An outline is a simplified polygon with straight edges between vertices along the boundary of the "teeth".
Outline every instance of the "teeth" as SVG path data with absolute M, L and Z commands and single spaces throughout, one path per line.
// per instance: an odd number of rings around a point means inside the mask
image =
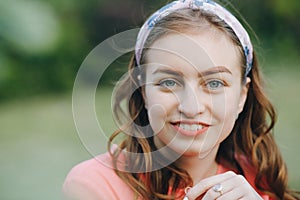
M 196 131 L 201 129 L 204 127 L 202 125 L 196 124 L 191 125 L 187 124 L 180 124 L 179 127 L 185 130 L 190 131 Z

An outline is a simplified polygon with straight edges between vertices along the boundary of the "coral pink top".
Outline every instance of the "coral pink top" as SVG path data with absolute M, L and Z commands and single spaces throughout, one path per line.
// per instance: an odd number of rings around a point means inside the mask
M 128 185 L 121 180 L 112 167 L 112 160 L 109 154 L 105 153 L 94 158 L 81 163 L 72 169 L 67 176 L 65 181 L 63 185 L 63 193 L 65 198 L 75 200 L 121 200 L 138 199 L 136 194 L 132 191 Z M 254 187 L 254 176 L 246 172 L 245 176 L 249 183 Z M 217 174 L 223 173 L 230 170 L 219 164 Z M 261 194 L 262 198 L 265 200 L 271 200 L 270 196 Z

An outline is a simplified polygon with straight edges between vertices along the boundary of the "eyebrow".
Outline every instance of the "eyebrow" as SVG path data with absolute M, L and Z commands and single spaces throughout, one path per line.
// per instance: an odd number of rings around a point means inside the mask
M 152 74 L 157 74 L 161 73 L 166 74 L 170 74 L 176 76 L 183 76 L 183 73 L 180 71 L 173 70 L 168 67 L 169 68 L 160 68 L 154 71 Z
M 213 67 L 198 73 L 198 77 L 202 77 L 211 75 L 219 73 L 227 73 L 232 74 L 232 72 L 227 68 L 223 66 L 215 66 L 217 67 Z M 179 76 L 183 77 L 184 76 L 182 72 L 181 71 L 173 70 L 168 67 L 169 68 L 160 68 L 154 71 L 152 74 L 162 73 L 165 74 L 170 74 L 175 76 Z
M 200 72 L 198 76 L 201 77 L 210 75 L 220 73 L 228 73 L 232 75 L 232 72 L 227 68 L 223 66 L 215 66 L 217 67 L 213 67 L 206 70 L 202 72 Z

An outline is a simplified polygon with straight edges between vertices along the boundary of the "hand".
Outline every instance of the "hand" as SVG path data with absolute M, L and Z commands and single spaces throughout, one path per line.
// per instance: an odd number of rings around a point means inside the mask
M 202 200 L 216 200 L 214 199 L 221 200 L 263 200 L 259 195 L 242 175 L 238 175 L 231 171 L 225 173 L 212 176 L 208 178 L 204 179 L 194 186 L 187 191 L 186 197 L 190 200 L 194 200 L 199 197 L 202 197 Z

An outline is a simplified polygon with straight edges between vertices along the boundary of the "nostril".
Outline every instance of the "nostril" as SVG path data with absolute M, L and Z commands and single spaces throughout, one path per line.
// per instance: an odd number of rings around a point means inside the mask
M 188 117 L 193 117 L 204 112 L 205 110 L 205 105 L 201 103 L 197 102 L 198 103 L 193 103 L 189 102 L 191 103 L 179 104 L 178 107 L 179 112 L 187 116 Z

